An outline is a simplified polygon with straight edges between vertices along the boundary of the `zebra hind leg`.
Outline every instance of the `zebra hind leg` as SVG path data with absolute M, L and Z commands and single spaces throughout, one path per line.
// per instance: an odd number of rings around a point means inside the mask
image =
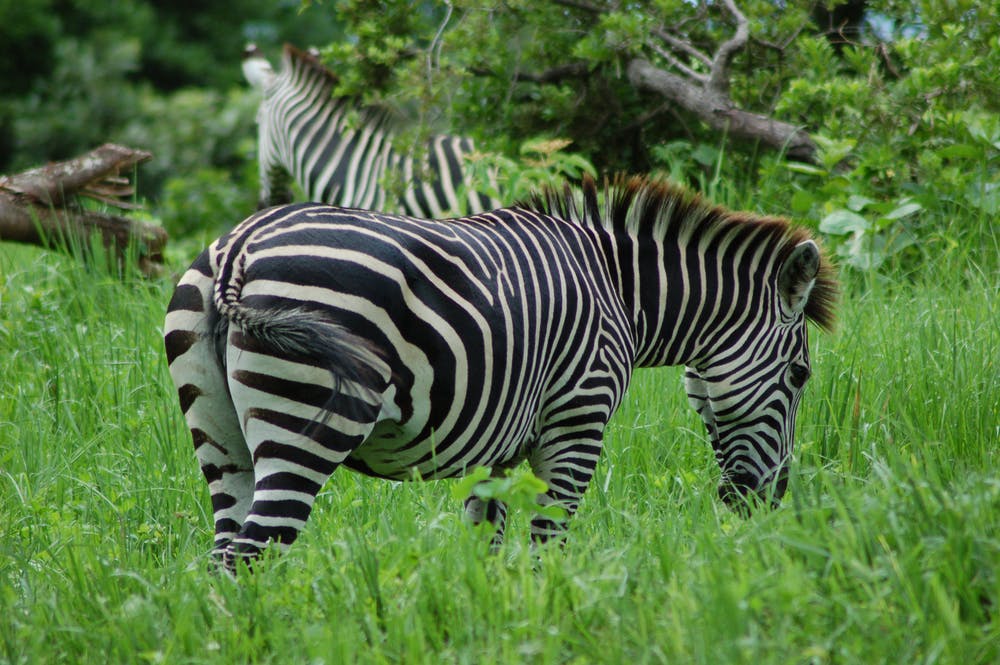
M 283 552 L 295 541 L 308 520 L 316 496 L 339 465 L 369 436 L 377 420 L 385 381 L 374 372 L 361 372 L 348 379 L 337 375 L 328 358 L 284 355 L 266 342 L 244 333 L 238 324 L 231 324 L 227 350 L 230 392 L 252 457 L 255 481 L 251 505 L 238 535 L 226 546 L 225 560 L 227 568 L 234 570 L 240 560 L 249 566 L 270 545 Z
M 220 559 L 228 544 L 239 532 L 249 509 L 253 491 L 253 471 L 251 459 L 231 400 L 222 363 L 216 351 L 215 326 L 218 316 L 211 302 L 212 281 L 206 255 L 202 255 L 180 281 L 168 308 L 165 324 L 165 344 L 170 374 L 177 388 L 181 407 L 193 440 L 196 455 L 210 491 L 215 531 L 213 554 Z

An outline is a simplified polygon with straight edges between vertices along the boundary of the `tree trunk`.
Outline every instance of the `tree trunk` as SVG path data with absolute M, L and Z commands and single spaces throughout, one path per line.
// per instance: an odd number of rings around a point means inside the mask
M 106 144 L 77 158 L 44 166 L 10 176 L 0 176 L 0 240 L 21 242 L 67 251 L 77 248 L 89 250 L 92 236 L 99 237 L 104 247 L 121 262 L 129 255 L 128 248 L 132 245 L 141 272 L 149 277 L 163 272 L 162 253 L 168 236 L 162 228 L 125 217 L 85 209 L 79 202 L 79 197 L 87 197 L 118 208 L 136 208 L 127 199 L 134 191 L 126 178 L 118 177 L 119 173 L 151 158 L 150 153 L 112 144 Z

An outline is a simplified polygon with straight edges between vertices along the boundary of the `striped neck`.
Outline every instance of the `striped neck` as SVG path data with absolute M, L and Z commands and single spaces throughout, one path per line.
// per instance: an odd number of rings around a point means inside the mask
M 595 229 L 616 288 L 632 320 L 636 344 L 635 366 L 696 365 L 745 335 L 751 323 L 778 316 L 775 284 L 778 268 L 797 243 L 810 236 L 807 231 L 790 227 L 786 219 L 730 211 L 708 203 L 699 196 L 666 181 L 619 176 L 599 194 L 595 182 L 587 177 L 579 190 L 546 191 L 523 205 Z M 825 328 L 832 324 L 832 303 L 836 288 L 828 262 L 824 258 L 814 297 L 816 305 L 805 314 Z
M 636 366 L 697 365 L 729 346 L 762 318 L 776 316 L 772 275 L 776 273 L 775 246 L 767 236 L 765 225 L 749 222 L 736 225 L 712 224 L 713 209 L 700 207 L 690 211 L 692 215 L 687 224 L 648 229 L 614 229 L 607 233 L 610 243 L 605 246 L 605 256 L 619 266 L 619 292 L 632 318 L 636 340 Z
M 352 156 L 366 154 L 378 156 L 377 166 L 380 172 L 393 160 L 400 161 L 392 145 L 392 131 L 386 131 L 390 122 L 390 112 L 373 106 L 363 106 L 357 98 L 335 96 L 337 78 L 314 57 L 287 45 L 284 52 L 282 70 L 272 86 L 267 89 L 261 116 L 274 126 L 261 133 L 260 151 L 263 160 L 282 166 L 302 187 L 307 199 L 345 205 L 355 205 L 363 200 L 361 195 L 346 187 L 344 183 L 353 182 L 357 165 L 351 162 Z M 381 193 L 374 201 L 384 204 Z

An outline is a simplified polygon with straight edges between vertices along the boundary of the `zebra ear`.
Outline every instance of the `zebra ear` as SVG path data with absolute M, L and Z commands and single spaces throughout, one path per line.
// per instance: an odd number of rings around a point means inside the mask
M 789 310 L 794 313 L 803 311 L 816 280 L 820 265 L 820 256 L 819 249 L 815 242 L 810 239 L 797 244 L 782 265 L 778 277 L 778 291 L 783 304 Z

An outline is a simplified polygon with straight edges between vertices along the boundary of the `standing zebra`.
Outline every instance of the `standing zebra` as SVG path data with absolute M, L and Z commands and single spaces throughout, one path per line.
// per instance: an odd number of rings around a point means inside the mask
M 362 105 L 356 98 L 334 96 L 337 79 L 315 56 L 285 44 L 281 74 L 276 74 L 258 49 L 251 44 L 244 52 L 243 69 L 246 79 L 264 95 L 258 113 L 258 154 L 261 188 L 259 202 L 260 207 L 291 202 L 291 177 L 300 185 L 307 199 L 342 206 L 384 210 L 388 205 L 413 216 L 438 217 L 467 208 L 471 213 L 493 208 L 500 204 L 475 190 L 463 195 L 463 160 L 475 150 L 471 139 L 440 135 L 432 137 L 426 146 L 426 163 L 421 163 L 411 155 L 400 153 L 394 146 L 393 124 L 388 111 Z M 386 188 L 386 183 L 398 180 L 406 192 L 395 199 Z M 432 179 L 422 179 L 428 173 Z
M 792 228 L 782 219 L 726 211 L 665 182 L 619 178 L 602 193 L 590 178 L 577 190 L 549 191 L 524 204 L 465 218 L 435 221 L 309 204 L 276 207 L 253 215 L 205 250 L 181 279 L 166 314 L 165 343 L 169 365 L 210 491 L 215 515 L 215 551 L 230 567 L 238 556 L 253 558 L 271 540 L 287 548 L 304 526 L 318 491 L 338 466 L 395 480 L 455 477 L 484 465 L 497 474 L 526 460 L 549 489 L 538 501 L 575 511 L 596 467 L 605 426 L 622 399 L 634 367 L 684 364 L 687 393 L 707 427 L 722 474 L 720 497 L 738 508 L 747 494 L 777 503 L 785 489 L 797 407 L 810 370 L 806 318 L 830 329 L 836 288 L 830 267 L 806 230 Z M 501 503 L 469 497 L 465 509 L 474 522 L 489 520 L 501 539 L 507 510 Z M 532 538 L 543 541 L 565 526 L 537 515 L 531 522 Z

